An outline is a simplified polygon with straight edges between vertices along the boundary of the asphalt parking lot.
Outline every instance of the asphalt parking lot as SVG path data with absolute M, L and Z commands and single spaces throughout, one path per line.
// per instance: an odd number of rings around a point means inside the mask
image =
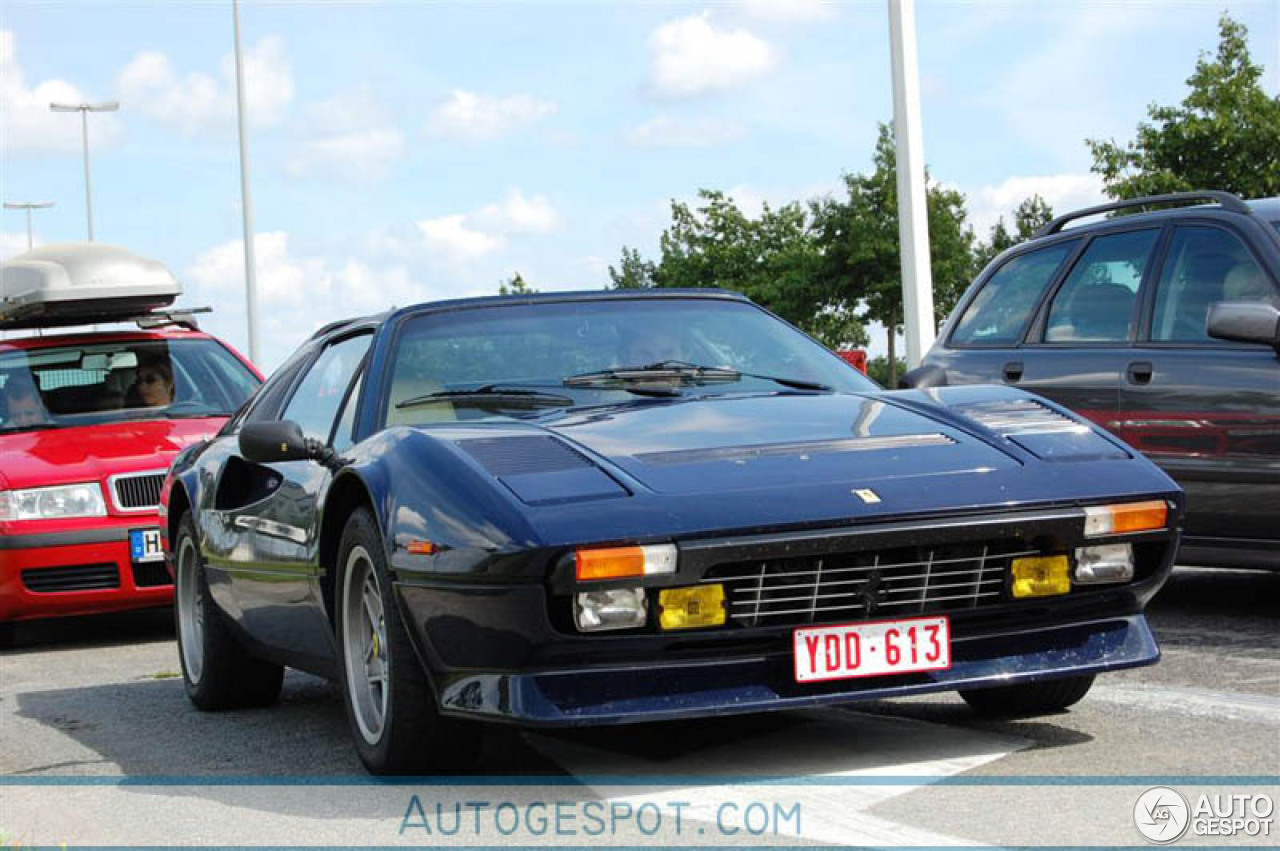
M 846 709 L 606 730 L 532 734 L 500 729 L 488 738 L 478 774 L 524 777 L 525 789 L 537 789 L 536 779 L 613 801 L 623 795 L 600 777 L 780 776 L 818 781 L 794 793 L 807 805 L 806 841 L 821 843 L 931 844 L 957 841 L 1008 844 L 1141 843 L 1130 814 L 1141 782 L 1107 785 L 1106 777 L 1259 778 L 1273 786 L 1280 771 L 1280 574 L 1179 568 L 1149 613 L 1165 655 L 1158 666 L 1104 676 L 1082 704 L 1056 716 L 1024 721 L 982 721 L 954 695 L 886 701 Z M 424 837 L 401 833 L 409 792 L 402 787 L 326 786 L 364 775 L 349 742 L 340 701 L 329 683 L 291 671 L 280 705 L 270 709 L 216 714 L 197 713 L 184 698 L 169 613 L 165 611 L 32 625 L 20 633 L 18 647 L 0 655 L 0 842 L 29 844 L 348 844 L 424 844 Z M 122 775 L 156 785 L 95 784 L 91 779 L 51 785 L 47 777 L 108 778 Z M 310 777 L 306 786 L 243 786 L 240 778 Z M 730 794 L 722 787 L 694 784 L 693 797 Z M 1214 841 L 1275 844 L 1276 838 L 1237 836 Z M 903 781 L 910 776 L 965 779 L 964 783 Z M 1054 778 L 1093 778 L 1092 785 L 1054 785 Z M 138 820 L 158 806 L 179 818 Z

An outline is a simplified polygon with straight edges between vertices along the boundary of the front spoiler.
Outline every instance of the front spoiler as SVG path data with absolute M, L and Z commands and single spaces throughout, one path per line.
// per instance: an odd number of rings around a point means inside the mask
M 725 659 L 646 666 L 592 667 L 518 674 L 492 673 L 465 676 L 446 685 L 440 696 L 441 710 L 448 715 L 531 726 L 585 726 L 657 721 L 812 707 L 961 689 L 971 689 L 1090 674 L 1154 664 L 1161 655 L 1144 616 L 1140 614 L 1041 629 L 954 639 L 950 670 L 802 685 L 793 682 L 791 656 L 785 653 L 741 659 Z

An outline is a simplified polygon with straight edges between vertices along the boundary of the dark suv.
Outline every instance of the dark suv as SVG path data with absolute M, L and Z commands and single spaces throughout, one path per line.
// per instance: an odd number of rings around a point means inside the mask
M 1280 197 L 1246 202 L 1226 192 L 1200 192 L 1135 199 L 1086 209 L 1053 220 L 1028 241 L 1002 254 L 985 269 L 962 298 L 921 367 L 905 376 L 911 387 L 1004 382 L 1046 396 L 1096 421 L 1154 460 L 1185 488 L 1189 501 L 1180 563 L 1280 569 Z M 1078 219 L 1127 212 L 1084 224 Z

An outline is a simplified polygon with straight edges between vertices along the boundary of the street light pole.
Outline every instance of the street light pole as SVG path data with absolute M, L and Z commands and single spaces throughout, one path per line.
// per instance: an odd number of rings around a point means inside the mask
M 3 207 L 7 209 L 23 209 L 26 213 L 26 222 L 28 250 L 31 250 L 33 246 L 32 227 L 32 219 L 31 210 L 52 207 L 55 203 L 51 201 L 43 201 L 41 202 L 4 202 Z
M 250 181 L 250 171 L 246 130 L 246 101 L 242 59 L 238 0 L 232 0 L 237 101 L 237 111 L 241 173 L 242 209 L 246 279 L 246 309 L 248 329 L 248 351 L 250 361 L 257 363 L 259 352 L 256 308 L 257 294 L 253 215 Z
M 113 112 L 119 109 L 119 103 L 115 102 L 95 104 L 86 103 L 76 104 L 68 104 L 50 103 L 50 109 L 55 112 L 80 112 L 82 120 L 82 131 L 87 221 L 88 240 L 93 242 L 94 238 L 91 192 L 90 162 L 87 123 L 87 113 L 92 112 Z
M 904 319 L 908 368 L 917 368 L 936 337 L 928 227 L 927 200 L 921 119 L 914 0 L 888 0 L 890 22 L 896 146 L 896 164 L 901 266 L 903 275 Z

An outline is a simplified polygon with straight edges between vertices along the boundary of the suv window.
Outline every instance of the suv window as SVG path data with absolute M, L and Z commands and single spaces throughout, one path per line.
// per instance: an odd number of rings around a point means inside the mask
M 1044 337 L 1045 342 L 1123 342 L 1129 339 L 1136 311 L 1138 289 L 1160 232 L 1157 228 L 1102 236 L 1093 239 L 1054 297 L 1050 309 Z
M 960 318 L 949 340 L 954 345 L 977 345 L 1012 344 L 1021 340 L 1029 320 L 1045 289 L 1078 244 L 1077 240 L 1057 244 L 1010 258 L 991 276 Z
M 1241 240 L 1226 229 L 1204 226 L 1184 226 L 1176 229 L 1158 286 L 1151 338 L 1156 341 L 1199 342 L 1219 342 L 1207 334 L 1207 314 L 1211 305 L 1225 301 L 1261 301 L 1280 305 L 1275 288 Z
M 323 441 L 327 440 L 338 409 L 343 401 L 351 379 L 360 365 L 372 338 L 372 334 L 361 334 L 335 343 L 327 347 L 316 360 L 303 378 L 280 418 L 297 422 L 306 436 Z

